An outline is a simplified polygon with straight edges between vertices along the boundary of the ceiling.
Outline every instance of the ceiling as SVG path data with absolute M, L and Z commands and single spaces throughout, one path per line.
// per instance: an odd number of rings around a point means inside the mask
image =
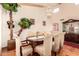
M 61 3 L 21 3 L 21 5 L 29 6 L 38 7 L 42 7 L 45 8 L 43 7 L 48 8 L 58 5 L 61 5 Z
M 19 3 L 22 5 L 34 7 L 46 8 L 50 8 L 58 6 L 69 5 L 76 5 L 73 3 Z

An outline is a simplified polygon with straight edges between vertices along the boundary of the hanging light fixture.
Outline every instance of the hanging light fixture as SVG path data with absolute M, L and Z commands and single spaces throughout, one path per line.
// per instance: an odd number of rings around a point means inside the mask
M 48 8 L 47 13 L 55 13 L 59 12 L 60 8 L 57 6 L 59 6 L 63 3 L 58 3 L 53 7 L 57 7 L 53 9 L 52 8 Z
M 50 18 L 52 14 L 51 11 L 52 13 L 52 9 L 50 8 L 49 7 L 46 11 L 48 19 L 49 18 Z
M 50 19 L 53 13 L 58 13 L 60 10 L 61 9 L 57 6 L 59 6 L 63 3 L 58 3 L 53 7 L 57 7 L 53 9 L 52 8 L 48 8 L 46 11 L 48 19 L 49 17 Z

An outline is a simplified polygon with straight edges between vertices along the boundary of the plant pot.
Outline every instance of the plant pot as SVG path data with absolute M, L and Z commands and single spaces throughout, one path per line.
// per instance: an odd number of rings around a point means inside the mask
M 7 48 L 8 50 L 12 50 L 16 48 L 15 42 L 14 38 L 13 40 L 8 40 L 8 44 Z

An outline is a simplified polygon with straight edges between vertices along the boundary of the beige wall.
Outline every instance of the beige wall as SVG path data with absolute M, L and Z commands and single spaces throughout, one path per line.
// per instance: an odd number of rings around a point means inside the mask
M 17 25 L 19 20 L 20 21 L 20 18 L 22 18 L 22 17 L 28 17 L 28 18 L 32 18 L 35 19 L 35 25 L 32 25 L 30 29 L 27 29 L 23 31 L 21 35 L 22 36 L 21 39 L 26 39 L 27 35 L 28 32 L 36 32 L 36 31 L 50 31 L 51 30 L 51 25 L 50 23 L 49 20 L 47 20 L 46 14 L 45 14 L 45 9 L 44 8 L 36 8 L 36 7 L 26 7 L 26 6 L 23 7 L 20 9 L 20 11 L 15 14 L 16 17 L 14 17 L 15 18 L 15 24 L 16 24 L 16 26 L 14 30 L 16 32 L 21 28 Z M 46 24 L 46 26 L 44 26 L 42 25 L 42 21 L 45 20 L 47 24 Z M 20 15 L 18 16 L 18 15 Z M 19 16 L 21 16 L 19 17 Z M 16 30 L 18 30 L 16 31 Z M 17 19 L 17 20 L 16 20 Z M 25 34 L 24 34 L 25 33 Z
M 59 31 L 62 31 L 62 22 L 67 20 L 70 19 L 78 19 L 79 21 L 79 5 L 71 4 L 72 3 L 68 4 L 69 3 L 65 4 L 67 3 L 63 4 L 59 6 L 60 10 L 59 12 L 51 15 L 51 19 L 52 25 L 54 23 L 58 23 L 59 25 Z M 65 19 L 62 21 L 60 21 L 60 19 Z
M 0 56 L 1 54 L 1 4 L 0 6 Z
M 60 7 L 60 11 L 58 13 L 54 14 L 52 13 L 51 17 L 49 20 L 47 17 L 46 9 L 42 8 L 30 7 L 25 6 L 19 7 L 18 12 L 13 14 L 14 25 L 15 24 L 16 25 L 14 29 L 14 32 L 17 33 L 20 28 L 18 25 L 18 23 L 20 20 L 20 18 L 25 17 L 31 18 L 35 19 L 35 25 L 32 25 L 30 29 L 23 30 L 23 31 L 20 37 L 21 37 L 22 41 L 23 40 L 27 37 L 27 33 L 31 32 L 42 31 L 48 31 L 48 32 L 52 30 L 53 32 L 53 25 L 54 23 L 58 23 L 59 25 L 59 31 L 62 31 L 62 22 L 67 20 L 71 18 L 75 19 L 79 19 L 79 5 L 77 6 L 73 4 L 63 4 L 58 7 Z M 7 41 L 9 38 L 9 29 L 7 27 L 6 21 L 9 20 L 7 12 L 6 14 L 2 8 L 3 11 L 2 14 L 2 18 L 3 22 L 2 20 L 2 25 L 4 25 L 2 28 L 2 45 L 3 47 L 7 46 Z M 42 21 L 45 20 L 46 20 L 47 24 L 46 26 L 42 26 Z M 60 19 L 65 19 L 62 21 L 60 21 Z M 53 7 L 52 8 L 52 9 L 56 7 L 57 6 Z
M 30 7 L 26 6 L 23 6 L 19 7 L 19 8 L 17 13 L 13 13 L 13 17 L 15 28 L 14 29 L 15 34 L 16 33 L 20 30 L 20 26 L 19 28 L 18 23 L 22 17 L 26 17 L 35 19 L 35 25 L 32 25 L 30 29 L 27 29 L 23 30 L 23 31 L 20 37 L 22 40 L 26 39 L 28 33 L 30 32 L 43 31 L 47 31 L 45 32 L 51 31 L 51 22 L 50 24 L 49 19 L 48 21 L 45 13 L 45 9 L 44 8 Z M 2 27 L 2 47 L 6 47 L 7 45 L 7 41 L 9 38 L 9 29 L 7 27 L 6 21 L 9 20 L 8 15 L 8 14 L 4 12 L 4 11 L 3 9 L 2 16 L 2 21 L 3 19 L 2 24 L 4 27 Z M 47 21 L 46 22 L 46 26 L 43 26 L 42 23 L 43 20 Z

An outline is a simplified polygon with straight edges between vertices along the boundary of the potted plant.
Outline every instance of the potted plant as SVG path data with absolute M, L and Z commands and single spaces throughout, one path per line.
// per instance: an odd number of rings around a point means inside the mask
M 27 18 L 21 18 L 20 22 L 17 24 L 21 27 L 20 28 L 18 35 L 19 37 L 21 33 L 24 29 L 29 28 L 30 28 L 31 24 L 32 25 L 31 21 Z
M 12 14 L 13 12 L 17 12 L 17 9 L 19 5 L 16 3 L 2 3 L 2 7 L 7 11 L 9 11 L 9 16 L 10 20 L 8 22 L 7 20 L 8 27 L 10 30 L 10 40 L 8 40 L 8 47 L 10 48 L 7 49 L 12 49 L 15 48 L 10 45 L 14 45 L 12 43 L 14 42 L 13 37 L 13 30 L 14 26 L 13 23 Z M 9 47 L 9 46 L 10 46 L 11 47 Z

